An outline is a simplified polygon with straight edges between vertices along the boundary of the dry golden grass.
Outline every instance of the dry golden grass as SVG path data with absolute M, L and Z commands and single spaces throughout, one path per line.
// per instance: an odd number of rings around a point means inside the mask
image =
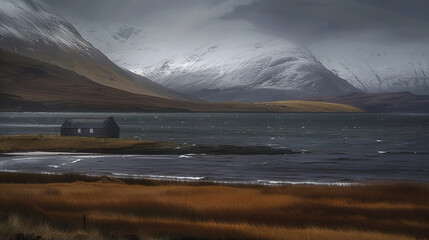
M 323 102 L 309 101 L 298 101 L 295 100 L 291 101 L 281 101 L 275 102 L 259 103 L 269 106 L 278 107 L 282 107 L 287 108 L 291 112 L 363 112 L 363 110 L 349 105 L 334 103 Z
M 140 140 L 129 140 L 106 138 L 76 137 L 69 137 L 49 135 L 38 136 L 34 135 L 7 135 L 3 136 L 0 136 L 0 151 L 8 152 L 11 151 L 69 151 L 73 150 L 82 151 L 90 151 L 92 150 L 97 151 L 132 148 L 141 149 L 162 149 L 171 148 L 171 144 L 163 142 L 159 142 Z
M 346 187 L 332 186 L 290 186 L 274 187 L 252 186 L 243 187 L 223 186 L 189 186 L 182 184 L 151 186 L 104 183 L 75 182 L 71 183 L 39 184 L 0 184 L 0 212 L 2 237 L 6 238 L 18 232 L 36 234 L 48 239 L 70 239 L 83 229 L 83 213 L 87 216 L 88 227 L 82 239 L 114 238 L 119 239 L 131 234 L 141 238 L 172 239 L 344 239 L 420 239 L 429 236 L 429 185 L 414 183 L 378 184 Z

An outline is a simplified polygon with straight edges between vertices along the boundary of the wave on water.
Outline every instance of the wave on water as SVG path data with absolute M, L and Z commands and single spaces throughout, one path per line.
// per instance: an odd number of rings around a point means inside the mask
M 384 154 L 401 155 L 408 155 L 425 154 L 429 154 L 429 152 L 413 152 L 403 151 L 399 152 L 383 151 L 379 151 L 376 153 L 380 154 Z
M 196 156 L 206 156 L 206 154 L 199 154 L 191 153 L 189 154 L 184 154 L 179 156 L 179 158 L 192 158 Z
M 73 164 L 81 161 L 82 159 L 79 158 L 70 162 L 71 163 Z
M 164 155 L 140 155 L 136 157 L 136 159 L 140 159 L 157 160 L 169 160 L 174 158 L 172 156 Z
M 24 158 L 15 158 L 10 160 L 15 161 L 31 161 L 38 160 L 42 160 L 45 158 L 37 157 L 26 157 Z

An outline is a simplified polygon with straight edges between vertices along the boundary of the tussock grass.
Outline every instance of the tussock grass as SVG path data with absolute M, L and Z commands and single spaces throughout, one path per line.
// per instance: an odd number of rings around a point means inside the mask
M 8 215 L 7 219 L 0 222 L 0 239 L 36 239 L 40 238 L 47 239 L 72 239 L 76 240 L 81 239 L 87 239 L 102 240 L 103 238 L 99 231 L 94 229 L 87 231 L 78 230 L 72 231 L 67 231 L 58 229 L 53 227 L 46 222 L 32 221 L 28 218 L 24 217 L 16 213 L 12 213 Z
M 172 183 L 158 186 L 130 185 L 122 183 L 102 183 L 77 181 L 72 183 L 30 184 L 0 183 L 0 218 L 1 238 L 6 238 L 19 232 L 39 235 L 47 239 L 71 239 L 76 234 L 83 231 L 83 214 L 87 215 L 87 234 L 82 239 L 98 239 L 102 237 L 110 239 L 121 239 L 125 236 L 137 236 L 141 239 L 322 239 L 419 239 L 429 236 L 429 185 L 414 183 L 400 183 L 361 185 L 344 187 L 336 186 L 309 186 L 305 185 L 276 187 L 258 186 L 191 186 Z

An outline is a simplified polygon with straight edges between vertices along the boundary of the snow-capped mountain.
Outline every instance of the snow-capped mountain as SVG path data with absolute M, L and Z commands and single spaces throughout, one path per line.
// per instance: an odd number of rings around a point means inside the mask
M 0 0 L 0 48 L 12 52 L 16 53 L 59 66 L 65 69 L 71 70 L 99 84 L 110 87 L 134 93 L 167 98 L 186 99 L 186 97 L 170 90 L 143 77 L 134 74 L 119 67 L 109 60 L 105 55 L 84 39 L 74 27 L 44 3 L 34 0 Z
M 203 31 L 193 33 L 194 42 L 188 42 L 179 35 L 173 40 L 169 39 L 157 30 L 148 26 L 139 27 L 115 24 L 90 24 L 76 20 L 71 20 L 81 33 L 119 65 L 133 72 L 147 77 L 163 85 L 181 92 L 209 101 L 270 101 L 312 96 L 336 96 L 359 91 L 348 83 L 327 70 L 309 51 L 283 39 L 269 37 L 245 28 L 241 31 L 231 31 L 227 28 L 223 29 L 217 24 L 205 27 Z
M 2 0 L 0 3 L 0 30 L 2 46 L 8 44 L 12 45 L 14 40 L 18 39 L 26 42 L 30 45 L 40 44 L 54 46 L 67 50 L 73 50 L 85 54 L 90 55 L 93 48 L 91 44 L 83 39 L 71 24 L 67 23 L 64 19 L 56 14 L 44 4 L 38 2 L 26 1 Z M 27 51 L 41 51 L 38 49 L 26 48 Z M 16 49 L 16 51 L 25 51 L 20 49 Z
M 312 48 L 312 52 L 322 63 L 325 66 L 340 77 L 345 79 L 356 87 L 368 93 L 405 92 L 410 92 L 416 94 L 429 94 L 429 50 L 427 46 L 419 47 L 404 44 L 400 45 L 389 45 L 383 46 L 371 44 L 363 44 L 359 42 L 331 40 L 329 41 L 320 41 Z

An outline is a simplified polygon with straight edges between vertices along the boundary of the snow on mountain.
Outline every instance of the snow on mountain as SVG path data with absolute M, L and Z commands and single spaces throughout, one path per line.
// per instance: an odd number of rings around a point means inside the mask
M 99 84 L 133 93 L 173 99 L 189 100 L 190 98 L 166 88 L 143 77 L 132 73 L 119 67 L 107 58 L 104 54 L 83 38 L 75 28 L 67 21 L 44 3 L 36 0 L 0 0 L 0 48 L 8 51 L 53 64 L 65 69 L 71 70 Z M 118 40 L 131 38 L 132 33 L 132 29 L 123 29 L 114 37 Z
M 40 2 L 8 0 L 0 0 L 0 40 L 5 41 L 9 38 L 16 38 L 29 43 L 30 44 L 40 44 L 51 45 L 53 44 L 64 49 L 72 49 L 78 51 L 84 51 L 89 54 L 89 49 L 93 48 L 91 44 L 83 39 L 71 24 L 70 24 L 63 18 L 55 13 L 47 6 Z
M 310 96 L 344 95 L 358 90 L 326 69 L 310 52 L 292 43 L 282 39 L 270 37 L 253 31 L 246 26 L 242 27 L 231 27 L 234 23 L 226 24 L 220 21 L 190 33 L 185 37 L 179 34 L 173 39 L 169 38 L 170 34 L 164 33 L 153 26 L 132 26 L 116 24 L 91 24 L 77 20 L 71 21 L 82 34 L 120 66 L 147 77 L 163 85 L 181 92 L 211 101 L 228 101 L 232 100 L 249 101 L 263 101 L 282 100 Z M 244 29 L 239 31 L 235 29 Z
M 327 40 L 317 42 L 312 48 L 312 52 L 322 63 L 325 66 L 340 77 L 345 79 L 356 87 L 368 93 L 399 92 L 410 92 L 416 94 L 429 94 L 429 49 L 427 46 L 405 45 L 387 45 L 383 46 L 372 44 L 363 44 L 360 42 Z

